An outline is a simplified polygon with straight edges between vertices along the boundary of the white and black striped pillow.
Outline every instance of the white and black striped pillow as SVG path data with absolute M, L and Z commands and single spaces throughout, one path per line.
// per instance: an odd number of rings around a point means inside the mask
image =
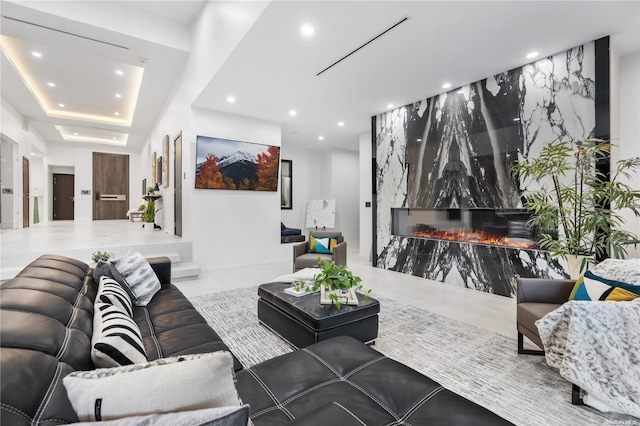
M 91 359 L 97 368 L 108 367 L 114 367 L 147 362 L 144 346 L 139 328 L 132 318 L 118 305 L 96 301 L 94 308 L 94 327 L 92 341 Z
M 133 308 L 131 300 L 128 293 L 125 290 L 116 280 L 103 276 L 100 278 L 98 291 L 95 302 L 100 302 L 112 304 L 119 306 L 127 313 L 129 317 L 133 318 Z

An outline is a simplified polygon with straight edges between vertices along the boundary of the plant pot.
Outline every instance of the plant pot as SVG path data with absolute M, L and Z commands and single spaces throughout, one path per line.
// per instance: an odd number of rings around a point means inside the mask
M 144 225 L 145 232 L 146 231 L 153 231 L 155 226 L 154 227 L 154 222 L 146 222 Z
M 570 279 L 575 279 L 576 281 L 579 277 L 586 269 L 587 264 L 585 262 L 585 267 L 583 270 L 581 267 L 583 262 L 586 258 L 585 256 L 577 255 L 565 255 L 565 258 Z

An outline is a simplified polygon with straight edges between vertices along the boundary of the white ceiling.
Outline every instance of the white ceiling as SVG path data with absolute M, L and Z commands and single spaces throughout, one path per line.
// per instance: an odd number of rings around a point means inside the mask
M 283 143 L 318 147 L 327 146 L 357 149 L 359 134 L 370 130 L 371 116 L 386 111 L 389 103 L 400 106 L 443 92 L 443 82 L 453 83 L 451 89 L 527 63 L 526 53 L 536 49 L 543 57 L 610 34 L 613 45 L 620 55 L 640 51 L 640 1 L 498 1 L 494 2 L 476 1 L 358 1 L 348 2 L 276 1 L 271 3 L 199 96 L 193 106 L 264 119 L 282 124 Z M 118 29 L 114 24 L 95 25 L 54 15 L 67 16 L 73 12 L 54 13 L 70 2 L 48 1 L 48 14 L 3 1 L 1 14 L 127 47 L 123 49 L 2 18 L 2 34 L 45 46 L 51 46 L 77 56 L 53 63 L 49 69 L 66 87 L 66 98 L 104 108 L 104 114 L 113 114 L 117 80 L 103 76 L 97 79 L 96 63 L 144 67 L 144 76 L 131 127 L 47 117 L 5 57 L 2 61 L 2 96 L 20 112 L 49 141 L 63 143 L 55 124 L 70 129 L 91 127 L 104 138 L 109 131 L 129 134 L 127 148 L 136 151 L 141 149 L 178 80 L 189 49 L 179 42 L 180 32 L 186 33 L 204 6 L 203 1 L 160 1 L 76 2 L 70 4 L 90 4 L 106 12 L 111 8 L 131 20 L 138 19 L 137 32 Z M 319 76 L 317 73 L 404 18 L 408 19 Z M 310 37 L 302 37 L 299 29 L 304 22 L 313 25 L 316 32 Z M 174 38 L 151 33 L 158 27 L 170 28 L 178 34 Z M 232 105 L 225 100 L 230 95 L 237 99 Z M 290 108 L 297 111 L 295 118 L 288 114 Z

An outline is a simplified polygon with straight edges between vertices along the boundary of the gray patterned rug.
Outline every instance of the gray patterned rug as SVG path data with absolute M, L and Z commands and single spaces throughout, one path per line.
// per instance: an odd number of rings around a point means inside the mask
M 640 420 L 630 416 L 601 413 L 589 407 L 570 405 L 570 385 L 553 369 L 547 366 L 543 356 L 517 355 L 515 340 L 388 299 L 374 296 L 381 302 L 379 337 L 374 348 L 387 356 L 403 363 L 439 382 L 444 386 L 489 409 L 518 425 L 542 426 L 547 425 L 640 425 Z M 256 312 L 257 300 L 257 286 L 192 297 L 191 301 L 244 365 L 248 367 L 260 362 L 293 351 L 290 346 L 258 323 Z

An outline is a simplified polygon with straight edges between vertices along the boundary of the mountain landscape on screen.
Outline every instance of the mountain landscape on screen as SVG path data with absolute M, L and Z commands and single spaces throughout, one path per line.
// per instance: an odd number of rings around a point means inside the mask
M 256 190 L 267 191 L 277 191 L 279 160 L 279 147 L 216 139 L 212 138 L 205 138 L 198 136 L 196 178 L 196 188 L 213 189 Z

